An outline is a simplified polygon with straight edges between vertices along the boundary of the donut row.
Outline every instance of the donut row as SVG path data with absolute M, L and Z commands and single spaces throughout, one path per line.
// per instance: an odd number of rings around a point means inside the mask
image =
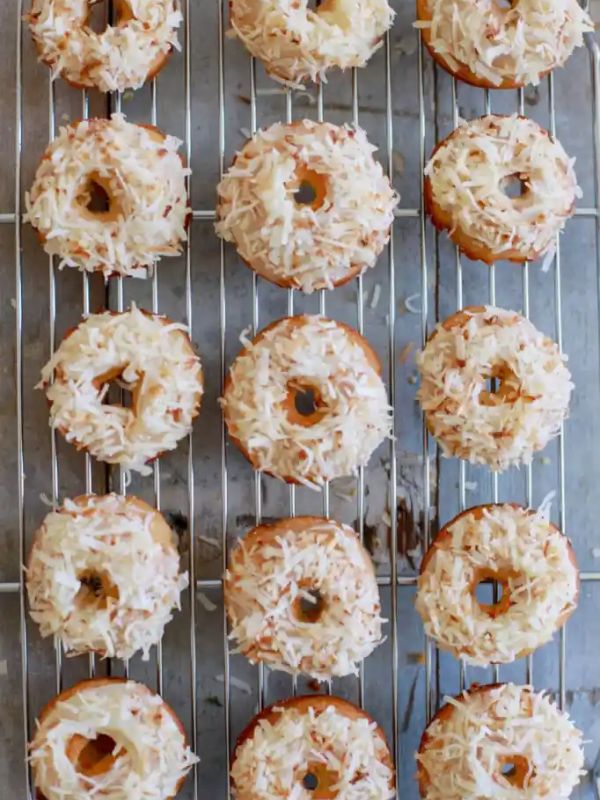
M 583 44 L 583 35 L 594 27 L 589 14 L 574 0 L 521 0 L 508 6 L 494 0 L 417 0 L 417 27 L 421 29 L 423 41 L 435 60 L 455 77 L 479 87 L 508 89 L 539 82 L 542 76 L 565 63 L 575 48 Z M 94 87 L 104 92 L 137 88 L 161 71 L 174 47 L 178 48 L 177 30 L 183 20 L 177 0 L 118 0 L 115 4 L 115 21 L 98 34 L 89 23 L 91 0 L 33 0 L 27 19 L 41 61 L 78 89 Z M 274 79 L 293 87 L 300 87 L 307 81 L 326 81 L 327 71 L 333 68 L 345 69 L 363 67 L 382 43 L 396 16 L 386 0 L 324 0 L 315 7 L 306 0 L 229 0 L 231 30 Z
M 146 686 L 126 679 L 106 678 L 82 681 L 54 698 L 42 711 L 31 746 L 30 762 L 40 800 L 82 800 L 96 795 L 109 800 L 167 800 L 176 794 L 190 768 L 198 761 L 187 744 L 182 725 L 171 708 Z M 476 800 L 496 797 L 567 800 L 583 773 L 582 736 L 568 717 L 543 694 L 511 683 L 474 687 L 443 705 L 424 732 L 416 758 L 420 795 L 427 800 Z M 231 793 L 236 800 L 292 797 L 303 800 L 334 797 L 343 800 L 390 800 L 396 796 L 394 761 L 381 727 L 364 711 L 340 697 L 312 695 L 282 701 L 259 712 L 239 736 L 232 757 L 230 772 Z
M 373 155 L 374 149 L 361 129 L 305 120 L 287 124 L 277 123 L 257 132 L 244 146 L 217 187 L 216 233 L 236 246 L 240 258 L 260 276 L 280 286 L 309 292 L 341 286 L 373 266 L 388 240 L 399 197 Z M 59 264 L 101 274 L 144 277 L 162 256 L 179 254 L 191 215 L 185 183 L 190 171 L 176 152 L 181 142 L 151 126 L 129 124 L 120 113 L 109 119 L 82 120 L 62 128 L 47 149 L 26 198 L 26 219 L 35 227 L 46 252 L 59 258 Z M 571 160 L 558 141 L 533 121 L 519 116 L 490 115 L 462 124 L 434 149 L 424 173 L 424 204 L 436 228 L 443 229 L 468 257 L 490 263 L 502 259 L 520 262 L 553 256 L 556 238 L 575 209 L 575 200 L 581 196 Z M 93 209 L 92 198 L 100 192 L 106 200 L 104 210 Z M 512 184 L 518 186 L 518 197 L 507 193 Z

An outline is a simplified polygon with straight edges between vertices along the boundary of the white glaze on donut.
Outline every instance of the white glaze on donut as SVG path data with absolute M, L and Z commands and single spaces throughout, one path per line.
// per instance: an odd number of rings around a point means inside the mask
M 59 695 L 43 711 L 30 747 L 30 761 L 36 787 L 46 800 L 87 800 L 91 797 L 100 797 L 104 800 L 166 800 L 173 797 L 191 766 L 198 760 L 188 747 L 181 724 L 172 711 L 159 696 L 142 684 L 114 679 L 98 679 L 83 682 Z M 72 751 L 75 737 L 94 741 L 100 734 L 114 739 L 116 758 L 110 769 L 95 775 L 82 774 L 67 753 Z
M 382 730 L 362 710 L 336 697 L 308 696 L 293 699 L 267 709 L 255 719 L 241 737 L 234 755 L 231 772 L 233 794 L 236 800 L 262 800 L 268 798 L 293 798 L 297 800 L 310 800 L 315 797 L 334 797 L 338 800 L 390 800 L 395 797 L 393 764 Z M 310 773 L 317 774 L 325 786 L 318 786 L 316 793 L 304 787 L 303 778 Z
M 287 125 L 278 123 L 256 134 L 237 155 L 227 174 L 218 186 L 217 233 L 228 241 L 234 242 L 241 257 L 262 276 L 277 283 L 311 292 L 317 289 L 334 287 L 372 267 L 388 239 L 398 198 L 380 164 L 373 159 L 374 146 L 370 145 L 363 130 L 305 120 Z M 312 203 L 297 203 L 296 194 L 303 182 L 316 187 L 316 196 Z
M 487 798 L 518 800 L 525 797 L 529 800 L 567 800 L 583 773 L 582 736 L 565 713 L 561 711 L 542 693 L 536 694 L 528 687 L 504 684 L 478 687 L 456 698 L 445 698 L 448 705 L 444 706 L 426 730 L 417 756 L 421 796 L 426 800 L 479 800 Z M 503 775 L 503 769 L 511 764 L 518 765 L 520 787 Z
M 140 649 L 147 660 L 151 646 L 160 641 L 166 624 L 172 619 L 172 610 L 180 607 L 180 593 L 188 584 L 187 573 L 179 574 L 179 557 L 172 532 L 160 513 L 137 498 L 111 495 L 97 497 L 93 495 L 66 501 L 61 509 L 48 513 L 36 535 L 27 567 L 27 586 L 31 617 L 39 624 L 42 636 L 58 635 L 67 654 L 95 651 L 107 657 L 129 658 Z
M 238 643 L 236 648 L 253 662 L 262 661 L 273 667 L 296 673 L 303 672 L 319 679 L 358 673 L 358 663 L 369 655 L 381 641 L 381 625 L 379 592 L 370 558 L 352 528 L 330 520 L 313 517 L 296 517 L 255 528 L 241 540 L 231 554 L 224 584 L 226 606 L 231 626 L 230 637 Z M 298 610 L 301 599 L 315 599 L 311 592 L 318 593 L 317 619 L 307 620 Z
M 461 514 L 441 531 L 426 557 L 419 580 L 415 604 L 424 624 L 427 635 L 435 639 L 439 646 L 475 665 L 510 662 L 546 643 L 574 609 L 578 594 L 578 573 L 569 541 L 548 520 L 548 504 L 537 512 L 506 504 L 477 507 Z M 500 606 L 482 607 L 475 594 L 476 585 L 484 578 L 495 578 L 505 585 Z
M 299 482 L 314 488 L 322 486 L 325 481 L 355 473 L 359 466 L 366 464 L 374 450 L 390 432 L 390 408 L 376 357 L 366 341 L 354 329 L 317 315 L 306 315 L 280 319 L 264 330 L 252 341 L 245 341 L 245 348 L 232 364 L 221 402 L 229 433 L 256 468 L 291 482 Z M 318 399 L 317 408 L 308 422 L 294 414 L 292 397 L 295 391 L 313 389 Z
M 502 470 L 511 465 L 531 462 L 534 453 L 544 447 L 558 433 L 567 413 L 573 384 L 566 363 L 567 359 L 553 342 L 536 329 L 531 322 L 515 312 L 489 306 L 464 309 L 437 326 L 417 360 L 422 382 L 417 395 L 426 416 L 428 428 L 441 445 L 444 455 L 464 458 L 473 463 L 483 463 L 495 470 Z M 486 390 L 486 379 L 499 378 L 498 393 Z
M 569 158 L 561 145 L 534 121 L 516 115 L 508 116 L 491 115 L 463 123 L 437 147 L 425 169 L 427 188 L 430 195 L 428 210 L 436 224 L 449 230 L 450 237 L 473 258 L 482 258 L 481 250 L 488 253 L 487 261 L 506 258 L 532 261 L 547 252 L 553 253 L 556 237 L 575 210 L 575 202 L 581 195 L 573 168 L 574 160 Z M 510 198 L 503 190 L 511 180 L 521 181 L 522 195 Z
M 326 71 L 333 67 L 344 69 L 364 66 L 371 56 L 381 46 L 385 32 L 393 25 L 394 13 L 386 0 L 324 0 L 317 9 L 309 8 L 309 0 L 230 0 L 230 21 L 233 30 L 253 56 L 262 60 L 268 73 L 275 79 L 299 88 L 306 79 L 326 81 Z
M 98 459 L 146 474 L 152 473 L 148 461 L 177 446 L 178 441 L 190 432 L 192 423 L 199 410 L 203 389 L 202 368 L 188 336 L 186 326 L 142 311 L 133 304 L 129 311 L 118 313 L 107 312 L 91 315 L 63 340 L 43 370 L 39 388 L 45 388 L 50 405 L 50 423 L 79 448 L 87 450 Z M 104 403 L 109 383 L 116 379 L 133 393 L 132 408 Z
M 527 83 L 538 84 L 543 73 L 565 63 L 575 48 L 583 45 L 583 34 L 594 29 L 591 19 L 576 0 L 517 0 L 507 7 L 496 0 L 425 0 L 416 26 L 427 32 L 428 45 L 454 74 L 464 67 L 492 88 L 509 81 L 513 87 Z
M 120 20 L 116 25 L 108 25 L 102 33 L 97 33 L 87 25 L 91 4 L 90 0 L 33 0 L 31 9 L 27 17 L 32 35 L 38 49 L 40 60 L 51 66 L 53 77 L 60 75 L 77 87 L 94 87 L 105 92 L 139 88 L 146 79 L 156 74 L 173 48 L 179 49 L 177 30 L 183 19 L 176 0 L 116 0 L 115 5 Z
M 185 181 L 191 170 L 184 167 L 177 152 L 181 142 L 154 129 L 130 123 L 120 114 L 113 114 L 110 120 L 102 119 L 83 120 L 61 128 L 58 135 L 50 144 L 38 168 L 31 190 L 26 195 L 27 220 L 37 229 L 47 253 L 59 257 L 61 266 L 72 266 L 86 271 L 144 277 L 161 256 L 178 254 L 186 237 L 186 226 L 190 212 Z M 110 205 L 106 212 L 93 212 L 88 209 L 93 184 L 99 185 L 109 197 Z

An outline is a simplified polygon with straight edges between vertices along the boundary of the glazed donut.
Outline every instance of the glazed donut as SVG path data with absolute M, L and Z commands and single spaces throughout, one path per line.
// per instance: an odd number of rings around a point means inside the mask
M 503 470 L 512 465 L 529 464 L 535 452 L 541 450 L 558 433 L 567 414 L 573 384 L 566 365 L 567 357 L 560 353 L 557 345 L 536 329 L 530 321 L 515 312 L 489 306 L 464 308 L 438 325 L 416 360 L 421 377 L 421 385 L 417 393 L 429 431 L 439 442 L 444 455 L 462 458 L 474 463 L 487 464 L 492 470 Z M 486 389 L 487 379 L 499 382 L 496 391 Z
M 180 607 L 180 593 L 188 584 L 187 573 L 179 575 L 179 557 L 173 533 L 161 514 L 138 497 L 102 496 L 88 495 L 65 501 L 62 508 L 47 515 L 34 540 L 27 568 L 27 587 L 31 617 L 39 625 L 42 636 L 59 635 L 67 655 L 93 651 L 107 657 L 129 658 L 140 649 L 147 660 L 150 648 L 161 640 L 165 625 L 172 619 L 172 609 Z
M 85 449 L 100 460 L 148 475 L 152 472 L 148 462 L 167 451 L 175 449 L 179 440 L 190 432 L 193 420 L 199 412 L 203 388 L 203 376 L 200 361 L 194 351 L 185 325 L 141 310 L 132 304 L 131 309 L 122 313 L 108 312 L 90 315 L 65 337 L 42 371 L 42 379 L 37 388 L 44 388 L 50 405 L 50 424 L 79 449 Z M 105 403 L 109 385 L 114 381 L 132 394 L 132 407 Z
M 242 652 L 252 663 L 263 662 L 273 667 L 295 673 L 302 672 L 321 680 L 358 673 L 358 663 L 369 655 L 381 641 L 380 599 L 372 562 L 352 528 L 324 518 L 306 516 L 285 519 L 255 527 L 237 545 L 231 554 L 224 582 L 225 604 L 231 627 L 230 637 L 237 642 L 236 652 Z
M 538 84 L 541 77 L 554 68 L 564 64 L 575 48 L 584 45 L 583 33 L 595 30 L 590 17 L 575 0 L 516 0 L 507 6 L 495 0 L 417 0 L 417 27 L 421 28 L 423 40 L 434 59 L 445 69 L 457 78 L 475 86 L 486 88 L 514 89 L 529 83 Z
M 176 0 L 115 0 L 114 5 L 117 18 L 115 25 L 108 25 L 102 33 L 97 33 L 89 26 L 88 21 L 93 0 L 33 0 L 31 10 L 26 17 L 41 60 L 51 68 L 53 77 L 60 75 L 76 88 L 96 88 L 104 92 L 138 89 L 148 79 L 155 77 L 165 64 L 173 48 L 179 49 L 177 30 L 183 18 Z
M 491 663 L 507 663 L 524 656 L 551 640 L 553 633 L 564 624 L 576 607 L 579 588 L 578 571 L 571 543 L 548 519 L 548 505 L 536 511 L 512 504 L 477 506 L 461 513 L 441 530 L 425 555 L 421 567 L 415 604 L 428 636 L 434 638 L 439 646 L 471 664 L 485 666 Z M 496 604 L 482 604 L 476 597 L 477 585 L 491 579 L 502 585 L 502 596 Z
M 529 687 L 509 683 L 474 687 L 455 698 L 448 698 L 424 732 L 417 757 L 420 794 L 426 800 L 481 800 L 485 798 L 511 800 L 526 797 L 530 800 L 567 800 L 583 774 L 584 760 L 581 735 L 566 713 L 560 710 L 542 693 L 537 694 Z
M 82 681 L 54 698 L 42 711 L 30 747 L 30 762 L 39 800 L 87 800 L 93 796 L 105 800 L 166 800 L 174 797 L 190 769 L 198 760 L 188 747 L 183 726 L 171 708 L 156 694 L 142 684 L 117 678 L 99 678 Z
M 89 272 L 144 277 L 162 256 L 180 254 L 191 210 L 187 198 L 186 177 L 191 172 L 183 164 L 177 152 L 181 140 L 163 134 L 156 128 L 128 123 L 121 114 L 113 114 L 111 118 L 83 120 L 61 128 L 57 137 L 50 143 L 38 168 L 30 191 L 26 195 L 26 219 L 37 230 L 46 252 L 60 258 L 59 267 L 70 266 Z M 106 195 L 108 210 L 94 210 L 91 206 L 95 192 Z
M 326 82 L 326 70 L 335 67 L 345 69 L 364 66 L 373 54 L 382 44 L 385 33 L 391 26 L 395 15 L 386 0 L 325 0 L 314 10 L 309 7 L 309 0 L 230 0 L 230 22 L 232 30 L 244 44 L 252 56 L 261 60 L 268 74 L 274 79 L 299 89 L 306 80 Z
M 398 198 L 380 164 L 373 159 L 374 146 L 370 145 L 363 130 L 304 120 L 288 124 L 277 123 L 256 134 L 235 157 L 233 165 L 219 185 L 216 231 L 225 240 L 234 242 L 242 259 L 261 276 L 280 286 L 300 289 L 306 292 L 342 285 L 372 266 L 388 240 Z
M 314 695 L 293 698 L 269 707 L 256 716 L 239 737 L 232 761 L 231 781 L 234 800 L 261 800 L 268 797 L 295 798 L 301 800 L 333 798 L 341 800 L 388 800 L 395 797 L 395 776 L 392 758 L 382 730 L 365 712 L 339 697 Z
M 575 209 L 575 200 L 582 196 L 573 168 L 574 159 L 570 159 L 559 142 L 532 120 L 515 115 L 507 116 L 489 115 L 462 124 L 436 147 L 425 169 L 424 190 L 425 208 L 436 228 L 448 231 L 450 238 L 469 258 L 490 263 L 502 259 L 518 262 L 534 260 L 545 254 L 550 258 L 554 253 L 556 238 Z M 520 184 L 520 196 L 510 197 L 504 192 L 512 184 Z
M 245 346 L 230 368 L 221 402 L 229 434 L 254 468 L 291 483 L 299 483 L 316 488 L 334 478 L 355 474 L 358 466 L 366 464 L 374 450 L 390 432 L 390 410 L 378 358 L 365 339 L 350 327 L 318 315 L 300 315 L 274 321 L 251 341 L 241 337 Z

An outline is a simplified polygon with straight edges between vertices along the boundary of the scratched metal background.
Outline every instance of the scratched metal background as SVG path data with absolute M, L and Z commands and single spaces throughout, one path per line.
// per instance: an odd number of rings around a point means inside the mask
M 441 523 L 465 506 L 494 499 L 538 504 L 550 490 L 557 492 L 552 514 L 573 540 L 584 578 L 579 608 L 563 635 L 527 659 L 499 669 L 499 679 L 527 680 L 554 693 L 585 731 L 587 776 L 575 796 L 594 798 L 594 765 L 600 746 L 600 662 L 600 537 L 597 524 L 600 469 L 598 250 L 598 165 L 595 159 L 598 56 L 593 40 L 538 90 L 487 94 L 452 82 L 421 50 L 413 28 L 413 2 L 396 0 L 397 20 L 384 46 L 359 74 L 335 74 L 323 88 L 287 94 L 252 63 L 240 43 L 226 37 L 227 11 L 225 0 L 184 0 L 183 46 L 154 84 L 119 98 L 80 93 L 59 80 L 52 86 L 22 23 L 20 0 L 2 0 L 0 7 L 0 353 L 0 433 L 2 448 L 0 479 L 0 796 L 28 798 L 23 744 L 38 711 L 58 690 L 90 674 L 128 674 L 160 690 L 181 716 L 201 761 L 182 793 L 185 798 L 226 798 L 228 753 L 236 735 L 261 704 L 316 688 L 250 667 L 241 656 L 228 657 L 219 581 L 227 546 L 259 519 L 324 511 L 356 525 L 377 561 L 387 625 L 387 640 L 366 663 L 359 679 L 335 680 L 331 690 L 365 706 L 383 725 L 397 756 L 399 796 L 416 798 L 413 755 L 426 720 L 442 696 L 472 682 L 496 679 L 495 670 L 460 669 L 456 661 L 427 644 L 413 606 L 415 574 L 423 547 Z M 152 478 L 136 478 L 127 489 L 161 505 L 180 534 L 181 550 L 195 581 L 182 610 L 166 631 L 161 651 L 145 663 L 136 657 L 128 664 L 64 658 L 25 618 L 19 584 L 21 560 L 49 504 L 83 492 L 123 488 L 121 475 L 79 455 L 49 432 L 44 396 L 33 388 L 55 341 L 89 309 L 126 306 L 131 300 L 189 322 L 206 371 L 206 399 L 191 439 L 161 461 Z M 364 279 L 328 294 L 305 298 L 258 281 L 214 235 L 212 220 L 218 175 L 253 128 L 276 120 L 319 116 L 335 122 L 357 122 L 367 130 L 402 197 L 391 246 Z M 217 402 L 223 370 L 236 354 L 241 329 L 260 326 L 291 311 L 321 311 L 363 329 L 381 356 L 395 406 L 396 442 L 382 446 L 358 480 L 341 481 L 323 495 L 258 478 L 223 436 Z M 48 139 L 57 126 L 86 114 L 103 116 L 120 106 L 131 121 L 152 121 L 182 139 L 192 167 L 191 193 L 194 212 L 189 249 L 181 258 L 162 261 L 155 280 L 111 282 L 53 268 L 29 226 L 19 224 L 23 198 Z M 564 436 L 541 453 L 530 470 L 512 470 L 493 482 L 487 470 L 439 460 L 434 444 L 425 438 L 415 398 L 414 352 L 431 326 L 461 304 L 484 303 L 495 297 L 497 304 L 522 310 L 545 332 L 563 340 L 577 387 Z M 559 256 L 548 272 L 501 263 L 492 270 L 459 258 L 443 236 L 438 240 L 420 214 L 422 164 L 433 145 L 453 128 L 458 115 L 469 119 L 490 109 L 501 112 L 523 111 L 556 132 L 576 162 L 584 196 L 561 241 Z

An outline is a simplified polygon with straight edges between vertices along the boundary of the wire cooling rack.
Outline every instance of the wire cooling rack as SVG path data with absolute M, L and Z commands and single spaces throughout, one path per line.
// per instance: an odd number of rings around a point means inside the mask
M 1 353 L 7 379 L 0 388 L 2 435 L 0 601 L 4 623 L 0 635 L 0 691 L 5 709 L 0 726 L 6 762 L 0 761 L 0 781 L 10 797 L 34 797 L 23 755 L 38 711 L 57 691 L 88 675 L 129 675 L 160 691 L 179 714 L 201 762 L 182 789 L 182 798 L 228 798 L 227 765 L 236 736 L 259 707 L 297 692 L 327 691 L 363 705 L 384 727 L 397 764 L 399 797 L 416 797 L 413 754 L 424 726 L 444 696 L 477 681 L 514 680 L 550 690 L 586 732 L 588 774 L 576 796 L 599 797 L 593 766 L 600 742 L 595 705 L 600 695 L 600 672 L 591 643 L 600 636 L 600 549 L 595 546 L 595 492 L 600 479 L 598 389 L 600 384 L 598 323 L 600 74 L 598 46 L 591 35 L 568 65 L 533 90 L 488 93 L 457 83 L 433 64 L 412 27 L 413 3 L 396 0 L 396 24 L 366 69 L 332 76 L 327 84 L 292 93 L 272 82 L 237 42 L 229 38 L 226 0 L 183 0 L 182 48 L 157 79 L 139 91 L 111 97 L 73 90 L 38 65 L 23 16 L 23 0 L 12 0 L 0 8 L 0 28 L 10 44 L 0 65 L 3 93 L 0 99 L 0 231 L 2 283 Z M 389 246 L 374 269 L 346 287 L 308 297 L 273 287 L 250 273 L 213 233 L 215 186 L 235 151 L 259 125 L 305 117 L 363 125 L 402 198 Z M 244 328 L 256 331 L 276 317 L 305 311 L 323 313 L 349 323 L 367 336 L 381 357 L 395 414 L 395 441 L 383 445 L 359 477 L 327 486 L 321 495 L 257 475 L 227 442 L 216 400 Z M 33 534 L 47 510 L 69 495 L 109 490 L 136 493 L 163 509 L 178 533 L 191 584 L 182 608 L 148 662 L 67 658 L 28 621 L 21 572 Z M 260 521 L 299 513 L 323 513 L 354 524 L 376 561 L 388 639 L 361 667 L 359 676 L 320 686 L 254 666 L 229 653 L 220 579 L 232 541 Z M 182 149 L 193 169 L 189 187 L 194 210 L 188 245 L 181 259 L 164 259 L 151 280 L 103 280 L 68 270 L 60 273 L 22 220 L 23 198 L 45 146 L 61 124 L 76 118 L 107 115 L 122 110 L 131 121 L 150 122 L 183 139 Z M 572 537 L 583 573 L 580 609 L 563 633 L 532 657 L 501 668 L 467 670 L 425 640 L 412 604 L 419 558 L 441 523 L 468 506 L 496 499 L 537 504 L 553 490 L 556 522 Z M 77 453 L 49 430 L 43 395 L 33 391 L 40 369 L 66 330 L 84 314 L 105 307 L 123 309 L 132 302 L 188 323 L 204 364 L 207 389 L 200 418 L 187 442 L 155 464 L 152 478 L 127 476 Z M 468 304 L 488 302 L 521 310 L 569 352 L 577 389 L 567 430 L 527 469 L 492 477 L 485 469 L 442 459 L 426 433 L 415 399 L 414 353 L 437 320 Z M 576 164 L 584 196 L 547 274 L 537 264 L 484 266 L 465 259 L 424 219 L 421 176 L 431 148 L 459 122 L 489 112 L 529 114 L 560 138 Z

